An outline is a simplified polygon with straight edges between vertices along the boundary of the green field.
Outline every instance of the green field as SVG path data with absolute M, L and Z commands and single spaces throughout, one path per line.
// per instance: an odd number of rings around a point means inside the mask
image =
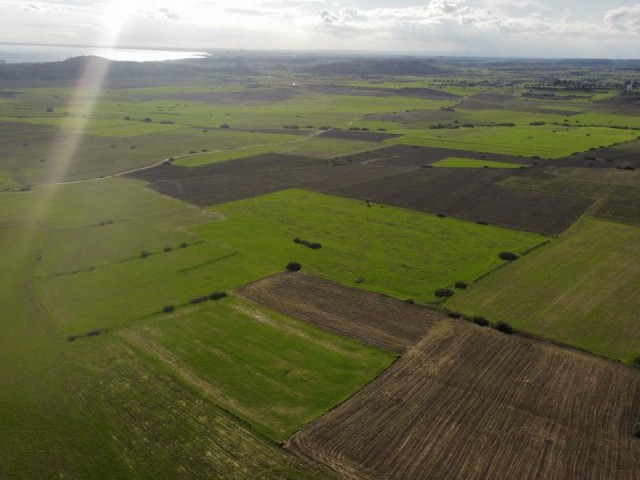
M 497 272 L 480 280 L 470 288 L 447 301 L 447 307 L 469 314 L 484 315 L 492 321 L 502 320 L 524 330 L 606 356 L 627 361 L 640 353 L 640 325 L 636 320 L 640 302 L 637 292 L 640 287 L 640 266 L 636 260 L 640 255 L 640 229 L 587 218 L 554 242 L 506 266 Z
M 394 355 L 318 330 L 310 326 L 275 313 L 239 298 L 230 297 L 198 306 L 185 307 L 120 333 L 133 347 L 160 361 L 185 382 L 199 389 L 215 403 L 250 423 L 257 431 L 276 441 L 284 441 L 294 432 L 355 392 L 358 387 L 369 382 L 395 359 Z
M 541 126 L 487 127 L 409 131 L 405 137 L 388 140 L 384 143 L 404 144 L 428 146 L 526 156 L 538 156 L 548 158 L 556 158 L 587 150 L 592 147 L 609 146 L 613 144 L 632 140 L 637 137 L 638 132 L 608 128 L 586 127 L 569 127 L 550 125 Z
M 450 157 L 431 164 L 431 166 L 439 168 L 504 168 L 508 169 L 519 168 L 524 168 L 525 165 L 506 162 L 502 162 L 482 160 L 457 157 Z
M 86 330 L 123 325 L 158 312 L 165 304 L 182 304 L 197 296 L 216 290 L 226 290 L 279 271 L 290 261 L 300 261 L 308 271 L 349 284 L 362 277 L 361 287 L 422 302 L 434 301 L 434 289 L 451 285 L 459 280 L 470 281 L 501 265 L 496 253 L 507 250 L 521 252 L 542 242 L 545 237 L 448 218 L 444 219 L 398 208 L 379 206 L 367 207 L 365 202 L 294 190 L 213 207 L 208 215 L 211 220 L 219 215 L 226 220 L 202 223 L 206 218 L 192 207 L 143 191 L 136 193 L 139 183 L 120 179 L 101 182 L 105 196 L 114 189 L 120 189 L 122 202 L 136 200 L 143 215 L 121 219 L 96 189 L 89 190 L 86 184 L 64 187 L 60 202 L 77 200 L 90 191 L 97 205 L 93 220 L 80 223 L 76 212 L 70 212 L 66 229 L 59 227 L 44 237 L 43 245 L 53 258 L 43 252 L 40 264 L 38 284 L 45 302 L 58 319 L 59 327 L 68 334 L 81 333 Z M 295 237 L 322 242 L 323 249 L 312 250 L 292 242 Z M 134 239 L 137 226 L 151 235 Z M 99 221 L 112 218 L 114 225 L 98 226 Z M 139 258 L 141 249 L 152 253 L 148 258 Z M 185 229 L 189 223 L 201 223 L 200 227 Z M 95 249 L 91 249 L 92 239 L 100 239 Z M 189 243 L 188 248 L 177 248 L 182 241 Z M 162 245 L 173 248 L 165 253 Z M 107 210 L 96 214 L 101 206 Z

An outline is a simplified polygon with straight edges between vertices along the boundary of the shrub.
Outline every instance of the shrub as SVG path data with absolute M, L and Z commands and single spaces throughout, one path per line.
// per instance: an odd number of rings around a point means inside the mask
M 446 314 L 448 316 L 451 318 L 456 319 L 458 319 L 462 317 L 462 314 L 458 312 L 452 311 L 447 311 Z
M 320 243 L 316 242 L 309 242 L 304 245 L 308 247 L 308 248 L 315 249 L 319 249 L 323 246 Z
M 208 300 L 208 297 L 206 296 L 200 296 L 192 299 L 187 303 L 192 304 L 198 304 L 204 302 Z
M 296 262 L 290 262 L 286 265 L 286 269 L 289 271 L 293 272 L 301 270 L 302 266 L 298 263 Z
M 455 288 L 461 289 L 465 289 L 467 288 L 467 284 L 465 282 L 461 281 L 457 281 L 455 284 Z
M 302 240 L 299 238 L 297 237 L 293 239 L 293 242 L 298 244 L 302 243 Z
M 210 294 L 209 297 L 210 300 L 218 300 L 226 297 L 227 295 L 227 293 L 222 291 L 217 291 Z
M 503 260 L 509 261 L 513 261 L 517 259 L 518 257 L 517 255 L 511 252 L 500 252 L 498 255 L 499 258 Z
M 168 246 L 167 246 L 163 249 L 165 253 L 166 251 L 167 253 L 172 251 L 172 247 Z
M 480 326 L 487 326 L 489 325 L 489 321 L 483 316 L 473 316 L 471 319 L 474 323 Z
M 147 123 L 151 123 L 152 121 L 153 120 L 149 117 L 147 117 L 143 119 L 143 122 Z
M 353 281 L 355 282 L 353 283 L 359 284 L 364 282 L 365 280 L 365 278 L 363 277 L 359 277 Z
M 180 248 L 186 248 L 188 246 L 187 242 L 184 242 L 184 241 L 180 244 Z
M 162 309 L 162 312 L 165 313 L 170 313 L 174 311 L 175 310 L 175 306 L 170 304 L 169 305 L 165 305 Z
M 511 334 L 513 333 L 513 329 L 510 325 L 505 322 L 500 321 L 496 323 L 495 328 L 497 330 L 503 333 L 507 334 Z
M 416 304 L 414 303 L 416 302 L 412 299 L 410 298 L 405 300 L 405 303 L 412 305 Z
M 640 354 L 633 359 L 633 365 L 638 368 L 640 368 Z
M 437 215 L 436 216 L 441 218 L 445 218 L 448 216 L 445 213 L 439 212 L 435 214 Z
M 50 113 L 54 112 L 54 109 L 52 107 L 48 107 L 46 110 L 46 112 Z
M 436 297 L 442 298 L 446 298 L 450 297 L 455 294 L 454 293 L 453 291 L 447 288 L 439 288 L 434 292 Z
M 150 252 L 146 251 L 141 251 L 140 254 L 140 258 L 144 258 L 143 259 L 148 257 L 152 254 Z
M 488 222 L 484 221 L 476 221 L 477 224 L 480 225 L 486 226 L 489 225 Z
M 226 129 L 230 128 L 230 125 L 226 123 L 224 123 L 220 125 L 221 130 L 222 129 Z

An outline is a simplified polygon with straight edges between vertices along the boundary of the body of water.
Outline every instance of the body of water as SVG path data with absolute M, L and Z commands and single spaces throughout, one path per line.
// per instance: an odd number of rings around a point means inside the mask
M 206 57 L 206 53 L 199 52 L 181 51 L 134 49 L 94 47 L 26 45 L 0 44 L 0 62 L 13 63 L 29 63 L 63 61 L 69 58 L 81 56 L 94 55 L 109 59 L 109 60 L 142 62 L 147 61 L 157 61 L 174 60 Z

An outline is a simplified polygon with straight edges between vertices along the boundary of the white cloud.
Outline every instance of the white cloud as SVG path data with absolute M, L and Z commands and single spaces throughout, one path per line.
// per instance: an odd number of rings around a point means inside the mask
M 610 10 L 605 13 L 604 21 L 611 31 L 631 32 L 640 33 L 640 4 L 624 7 L 623 7 Z

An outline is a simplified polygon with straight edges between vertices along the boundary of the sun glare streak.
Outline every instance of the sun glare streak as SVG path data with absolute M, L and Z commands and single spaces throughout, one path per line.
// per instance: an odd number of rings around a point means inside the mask
M 77 154 L 82 141 L 82 137 L 91 118 L 102 91 L 109 68 L 109 62 L 93 58 L 85 60 L 82 72 L 70 98 L 68 104 L 73 114 L 63 118 L 57 134 L 51 146 L 50 156 L 52 167 L 50 174 L 42 188 L 35 206 L 32 219 L 36 224 L 45 219 L 66 176 L 74 162 L 78 161 Z M 124 0 L 112 0 L 106 5 L 102 16 L 104 25 L 101 32 L 95 40 L 96 44 L 112 48 L 117 47 L 120 35 L 127 21 L 134 9 L 133 2 Z

